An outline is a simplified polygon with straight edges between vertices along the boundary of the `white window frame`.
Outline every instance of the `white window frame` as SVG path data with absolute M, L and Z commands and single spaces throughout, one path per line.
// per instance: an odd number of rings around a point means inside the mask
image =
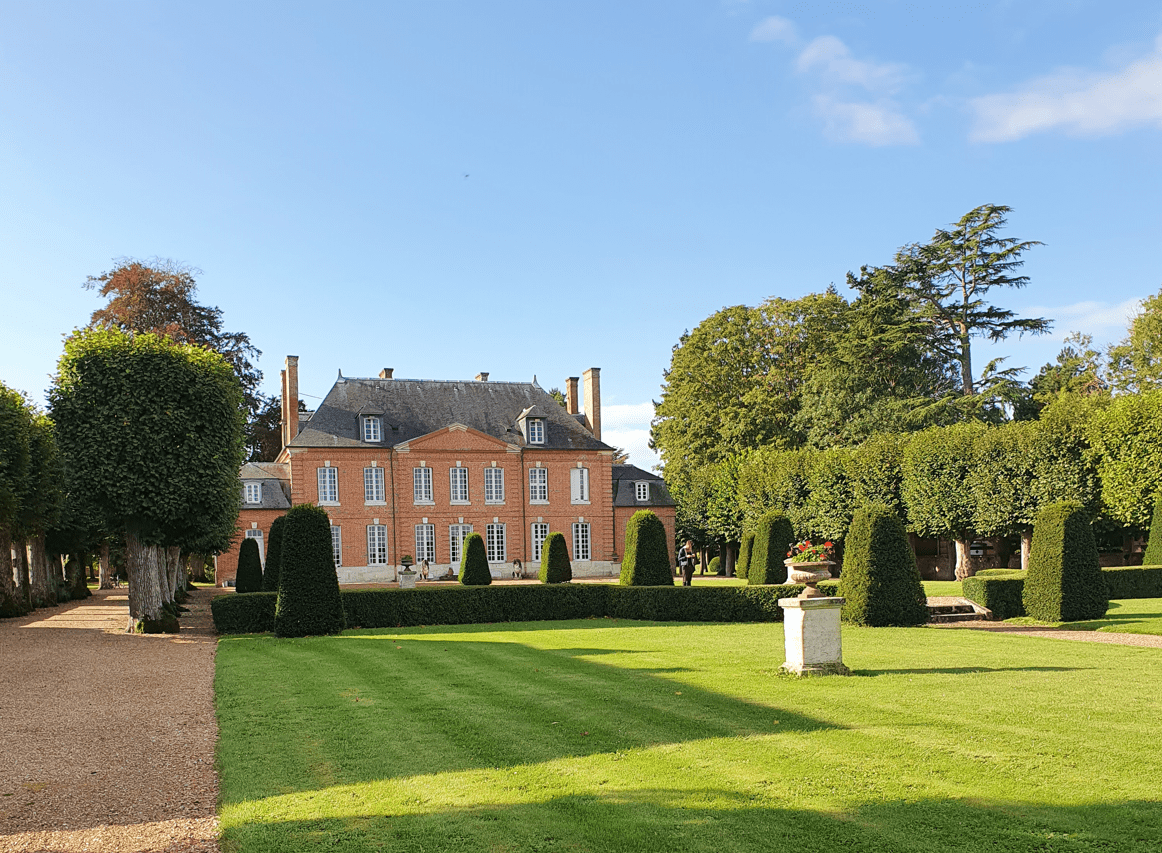
M 334 561 L 337 568 L 342 566 L 342 539 L 341 526 L 331 524 L 332 549 Z
M 487 559 L 492 564 L 507 562 L 506 533 L 506 523 L 489 523 L 486 527 L 486 535 L 485 539 Z
M 499 467 L 493 468 L 484 468 L 485 504 L 501 504 L 505 503 L 504 469 Z
M 451 524 L 449 528 L 450 563 L 454 566 L 460 563 L 462 556 L 462 551 L 464 538 L 474 530 L 472 524 Z
M 245 530 L 245 538 L 249 538 L 256 539 L 260 555 L 260 563 L 265 569 L 265 543 L 262 529 L 253 528 Z
M 434 525 L 429 523 L 415 524 L 415 560 L 417 564 L 425 560 L 430 564 L 435 562 L 435 542 Z
M 590 523 L 579 522 L 572 525 L 573 541 L 573 561 L 587 561 L 591 560 L 591 550 Z
M 339 505 L 337 473 L 337 467 L 321 467 L 317 469 L 318 483 L 318 505 Z
M 384 469 L 377 467 L 368 467 L 364 469 L 365 504 L 381 505 L 385 503 Z
M 388 551 L 387 528 L 385 524 L 372 524 L 367 526 L 368 565 L 387 565 L 388 559 Z
M 571 503 L 576 504 L 590 504 L 589 478 L 589 469 L 584 467 L 579 467 L 570 469 L 570 487 Z
M 547 469 L 543 468 L 529 468 L 529 487 L 530 503 L 535 504 L 548 504 Z
M 245 482 L 245 504 L 261 504 L 262 500 L 262 482 Z
M 532 418 L 527 420 L 528 440 L 528 444 L 545 444 L 545 424 L 543 419 L 537 418 Z
M 639 481 L 635 483 L 635 497 L 638 502 L 645 502 L 649 500 L 650 486 L 649 482 Z
M 432 492 L 432 469 L 429 467 L 418 467 L 413 469 L 413 494 L 414 504 L 421 505 L 429 505 L 434 503 Z
M 454 467 L 449 469 L 450 501 L 453 504 L 460 504 L 467 505 L 469 502 L 469 488 L 468 469 L 461 467 Z
M 362 432 L 364 442 L 373 443 L 378 443 L 382 442 L 382 421 L 380 417 L 368 415 L 363 417 Z
M 534 562 L 541 563 L 543 544 L 549 533 L 549 523 L 535 522 L 531 526 L 531 531 L 532 553 Z

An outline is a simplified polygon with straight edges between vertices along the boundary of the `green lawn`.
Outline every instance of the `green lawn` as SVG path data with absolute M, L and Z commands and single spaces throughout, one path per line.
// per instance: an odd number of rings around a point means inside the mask
M 962 586 L 960 581 L 922 581 L 926 596 L 930 597 L 943 596 L 963 596 Z
M 1093 630 L 1105 632 L 1158 635 L 1162 636 L 1162 599 L 1128 599 L 1111 601 L 1104 619 L 1079 622 L 1057 623 L 1040 623 L 1028 617 L 1019 617 L 1007 620 L 1005 624 L 1028 625 L 1036 625 L 1067 628 L 1073 630 Z
M 1162 712 L 1162 651 L 967 631 L 844 628 L 845 657 L 856 677 L 795 680 L 775 675 L 782 658 L 782 625 L 685 625 L 588 620 L 571 622 L 359 632 L 324 639 L 222 638 L 216 680 L 224 851 L 815 851 L 1156 851 L 1162 835 L 1162 746 L 1153 731 Z

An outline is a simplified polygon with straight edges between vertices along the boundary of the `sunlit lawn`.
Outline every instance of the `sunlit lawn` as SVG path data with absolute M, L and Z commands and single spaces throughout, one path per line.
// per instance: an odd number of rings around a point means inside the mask
M 926 596 L 930 597 L 951 596 L 963 596 L 962 586 L 960 581 L 922 581 Z
M 219 643 L 217 687 L 224 851 L 783 851 L 1157 851 L 1162 834 L 1162 747 L 1155 731 L 1162 709 L 1162 650 L 936 629 L 844 629 L 845 658 L 855 677 L 795 680 L 774 675 L 782 659 L 782 625 L 682 625 L 593 620 L 572 622 L 360 632 L 324 639 L 225 638 Z
M 1093 630 L 1105 632 L 1139 634 L 1162 635 L 1162 599 L 1128 599 L 1111 601 L 1104 619 L 1080 622 L 1054 623 L 1038 623 L 1027 617 L 1022 617 L 1006 620 L 1006 624 L 1025 625 L 1047 625 L 1074 630 Z

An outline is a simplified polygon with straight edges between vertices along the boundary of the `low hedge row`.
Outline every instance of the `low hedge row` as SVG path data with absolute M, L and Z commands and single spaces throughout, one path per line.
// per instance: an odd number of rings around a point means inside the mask
M 783 620 L 777 599 L 796 596 L 805 588 L 801 585 L 719 587 L 637 587 L 608 584 L 569 584 L 472 587 L 433 587 L 402 590 L 397 588 L 361 589 L 341 592 L 347 627 L 378 628 L 556 620 L 605 617 L 659 621 L 720 622 L 777 622 Z M 218 596 L 210 604 L 216 631 L 221 634 L 259 633 L 273 630 L 276 593 L 250 593 Z M 834 596 L 837 582 L 825 582 L 819 587 Z
M 963 581 L 963 592 L 965 597 L 991 610 L 996 618 L 1005 619 L 1027 615 L 1022 600 L 1025 572 L 1010 570 L 1002 574 L 995 575 L 982 572 Z M 1103 568 L 1101 573 L 1107 587 L 1109 599 L 1162 598 L 1162 566 Z

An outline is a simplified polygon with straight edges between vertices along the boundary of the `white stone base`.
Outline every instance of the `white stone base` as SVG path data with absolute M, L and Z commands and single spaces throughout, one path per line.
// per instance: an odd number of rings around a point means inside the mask
M 840 623 L 840 610 L 846 599 L 835 597 L 779 599 L 778 604 L 783 608 L 786 661 L 781 668 L 785 672 L 801 675 L 851 674 L 843 664 Z

